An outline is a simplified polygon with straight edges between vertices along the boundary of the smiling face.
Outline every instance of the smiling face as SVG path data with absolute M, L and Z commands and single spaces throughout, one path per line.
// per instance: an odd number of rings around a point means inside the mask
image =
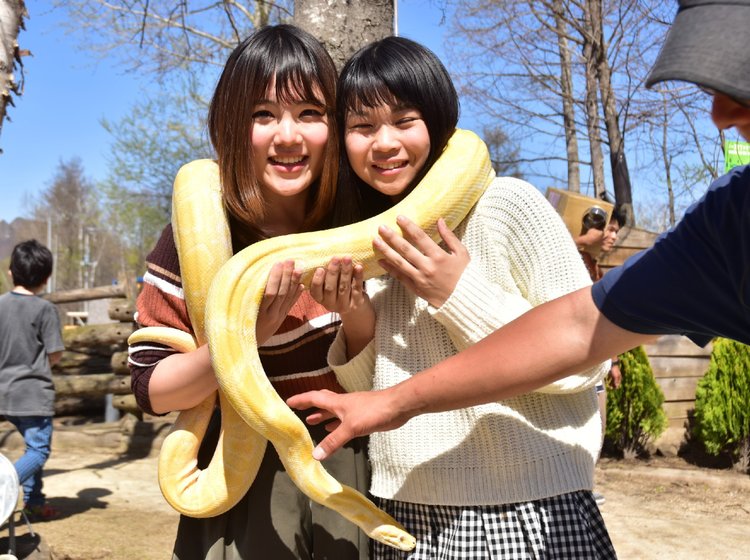
M 324 105 L 318 101 L 300 100 L 290 102 L 277 100 L 275 84 L 271 83 L 267 91 L 266 98 L 258 101 L 253 108 L 252 123 L 250 131 L 253 165 L 257 177 L 268 200 L 278 197 L 303 196 L 308 187 L 320 177 L 323 167 L 325 147 L 328 137 L 328 120 Z
M 419 110 L 406 107 L 395 107 L 385 104 L 374 108 L 363 107 L 357 111 L 351 111 L 346 115 L 345 130 L 345 148 L 352 169 L 363 181 L 381 193 L 397 200 L 405 193 L 426 163 L 430 152 L 430 139 L 427 127 Z
M 617 238 L 620 228 L 619 222 L 613 218 L 607 226 L 603 232 L 603 236 L 601 248 L 602 252 L 606 253 L 610 252 L 613 248 Z

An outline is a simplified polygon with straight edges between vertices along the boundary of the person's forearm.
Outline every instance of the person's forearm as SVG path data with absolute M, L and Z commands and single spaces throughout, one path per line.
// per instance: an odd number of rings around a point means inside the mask
M 638 334 L 619 328 L 599 313 L 591 298 L 590 286 L 537 307 L 518 318 L 468 349 L 420 373 L 388 390 L 389 405 L 400 418 L 410 417 L 427 412 L 437 412 L 501 400 L 531 391 L 603 361 L 616 354 L 653 339 L 651 335 Z
M 196 406 L 219 388 L 212 368 L 208 346 L 205 345 L 192 352 L 173 354 L 162 360 L 157 364 L 151 376 L 148 389 L 152 408 L 156 413 L 164 413 L 176 410 L 184 410 Z
M 347 358 L 351 360 L 361 352 L 372 340 L 375 334 L 375 314 L 371 307 L 361 312 L 358 316 L 351 317 L 344 314 L 340 314 L 342 321 L 342 330 L 346 346 Z

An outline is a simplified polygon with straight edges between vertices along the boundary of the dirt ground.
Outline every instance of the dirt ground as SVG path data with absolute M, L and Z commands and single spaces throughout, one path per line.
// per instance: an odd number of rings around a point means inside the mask
M 56 433 L 55 447 L 46 468 L 45 487 L 49 502 L 63 514 L 54 521 L 32 523 L 37 536 L 33 539 L 23 522 L 16 521 L 17 558 L 28 560 L 169 560 L 178 517 L 162 499 L 156 481 L 157 449 L 166 427 L 125 420 L 119 423 L 61 427 Z M 750 558 L 750 476 L 720 469 L 700 468 L 676 457 L 656 457 L 646 461 L 627 461 L 603 458 L 596 469 L 597 490 L 607 497 L 602 512 L 620 559 L 693 559 L 730 560 Z M 12 460 L 22 452 L 18 441 L 0 421 L 0 451 Z M 0 555 L 8 550 L 8 527 L 6 523 L 0 530 Z

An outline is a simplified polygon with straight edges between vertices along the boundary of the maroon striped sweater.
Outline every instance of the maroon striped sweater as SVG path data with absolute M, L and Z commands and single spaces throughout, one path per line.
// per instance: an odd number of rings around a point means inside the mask
M 328 311 L 312 299 L 305 290 L 276 333 L 258 349 L 265 372 L 281 397 L 285 399 L 295 394 L 321 388 L 343 393 L 327 363 L 327 352 L 341 323 L 338 315 Z M 193 334 L 183 293 L 178 256 L 171 225 L 166 227 L 152 252 L 147 256 L 147 269 L 142 290 L 137 300 L 137 321 L 140 326 L 167 326 Z M 154 415 L 149 398 L 148 387 L 155 366 L 162 359 L 177 351 L 157 343 L 140 343 L 129 347 L 129 364 L 131 372 L 131 386 L 140 409 Z

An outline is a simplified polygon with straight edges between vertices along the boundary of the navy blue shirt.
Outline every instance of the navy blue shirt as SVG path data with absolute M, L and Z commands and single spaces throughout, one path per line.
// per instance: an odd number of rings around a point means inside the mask
M 627 260 L 623 265 L 608 272 L 592 289 L 595 305 L 610 321 L 627 330 L 645 334 L 684 334 L 702 347 L 717 335 L 750 344 L 750 166 L 741 166 L 716 180 L 701 200 L 689 208 L 681 221 L 670 231 L 660 236 L 651 248 Z

